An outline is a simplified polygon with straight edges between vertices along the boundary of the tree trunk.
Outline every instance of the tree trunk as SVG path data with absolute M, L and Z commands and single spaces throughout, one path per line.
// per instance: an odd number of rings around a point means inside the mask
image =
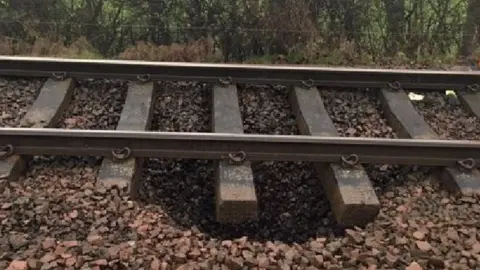
M 402 50 L 405 43 L 404 37 L 405 31 L 405 22 L 404 18 L 405 10 L 405 0 L 384 0 L 385 7 L 387 16 L 387 31 L 386 50 L 389 55 L 394 55 L 400 50 Z
M 474 44 L 477 39 L 478 32 L 480 24 L 480 18 L 479 20 L 480 13 L 479 8 L 480 10 L 480 1 L 476 0 L 469 0 L 467 10 L 467 18 L 464 27 L 462 40 L 462 44 L 460 52 L 461 56 L 468 57 L 472 54 Z

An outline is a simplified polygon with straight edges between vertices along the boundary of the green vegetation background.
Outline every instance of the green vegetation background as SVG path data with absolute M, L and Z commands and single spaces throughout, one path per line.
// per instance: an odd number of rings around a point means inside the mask
M 480 58 L 480 0 L 217 0 L 7 0 L 2 0 L 0 4 L 0 54 L 9 55 L 57 56 L 80 58 L 111 58 L 163 61 L 240 62 L 255 63 L 287 63 L 362 66 L 375 66 L 442 67 L 458 63 L 472 65 Z

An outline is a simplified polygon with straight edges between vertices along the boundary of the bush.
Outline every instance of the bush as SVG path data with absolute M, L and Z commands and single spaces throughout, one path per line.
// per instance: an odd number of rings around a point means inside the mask
M 32 44 L 22 41 L 16 40 L 6 37 L 2 37 L 0 40 L 0 55 L 17 55 L 26 56 L 49 57 L 81 58 L 101 58 L 100 54 L 83 36 L 68 46 L 65 45 L 64 42 L 58 41 L 54 41 L 44 38 L 37 38 Z
M 119 55 L 119 59 L 130 60 L 166 61 L 171 62 L 205 62 L 218 61 L 222 57 L 215 54 L 214 49 L 213 41 L 209 39 L 202 39 L 185 44 L 173 44 L 168 46 L 164 45 L 157 46 L 157 45 L 140 41 L 134 46 L 127 49 Z

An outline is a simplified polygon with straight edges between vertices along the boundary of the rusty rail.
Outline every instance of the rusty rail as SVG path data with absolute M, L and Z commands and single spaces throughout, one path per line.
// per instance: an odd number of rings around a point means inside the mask
M 245 160 L 273 160 L 296 161 L 329 162 L 341 162 L 347 166 L 353 166 L 359 163 L 403 164 L 410 165 L 452 166 L 459 163 L 476 165 L 480 160 L 480 142 L 472 141 L 392 139 L 366 138 L 350 138 L 282 135 L 265 135 L 210 133 L 152 132 L 96 130 L 63 130 L 47 128 L 42 129 L 32 128 L 1 128 L 0 133 L 0 158 L 13 154 L 34 155 L 65 155 L 108 156 L 117 159 L 125 159 L 131 157 L 157 157 L 180 158 L 213 159 L 226 159 L 236 163 Z
M 356 68 L 283 65 L 212 64 L 200 63 L 157 62 L 110 60 L 88 60 L 53 58 L 20 57 L 0 56 L 0 75 L 52 77 L 58 79 L 69 77 L 82 78 L 119 78 L 137 80 L 144 82 L 152 80 L 195 81 L 218 83 L 225 85 L 239 83 L 270 84 L 297 85 L 306 87 L 319 86 L 344 87 L 364 87 L 379 88 L 391 85 L 401 85 L 404 89 L 427 90 L 464 89 L 480 82 L 480 71 L 451 71 L 417 70 L 377 69 Z

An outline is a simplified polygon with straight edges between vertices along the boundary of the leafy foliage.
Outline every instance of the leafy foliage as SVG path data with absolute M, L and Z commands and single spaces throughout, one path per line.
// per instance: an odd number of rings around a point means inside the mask
M 227 61 L 317 63 L 350 65 L 375 63 L 384 64 L 415 63 L 419 64 L 430 63 L 439 64 L 443 61 L 452 61 L 460 56 L 470 60 L 477 57 L 480 38 L 480 1 L 476 0 L 257 0 L 46 0 L 39 1 L 22 0 L 2 0 L 0 4 L 0 33 L 2 37 L 1 54 L 67 55 L 73 57 L 119 57 L 129 59 L 146 59 L 164 61 Z

